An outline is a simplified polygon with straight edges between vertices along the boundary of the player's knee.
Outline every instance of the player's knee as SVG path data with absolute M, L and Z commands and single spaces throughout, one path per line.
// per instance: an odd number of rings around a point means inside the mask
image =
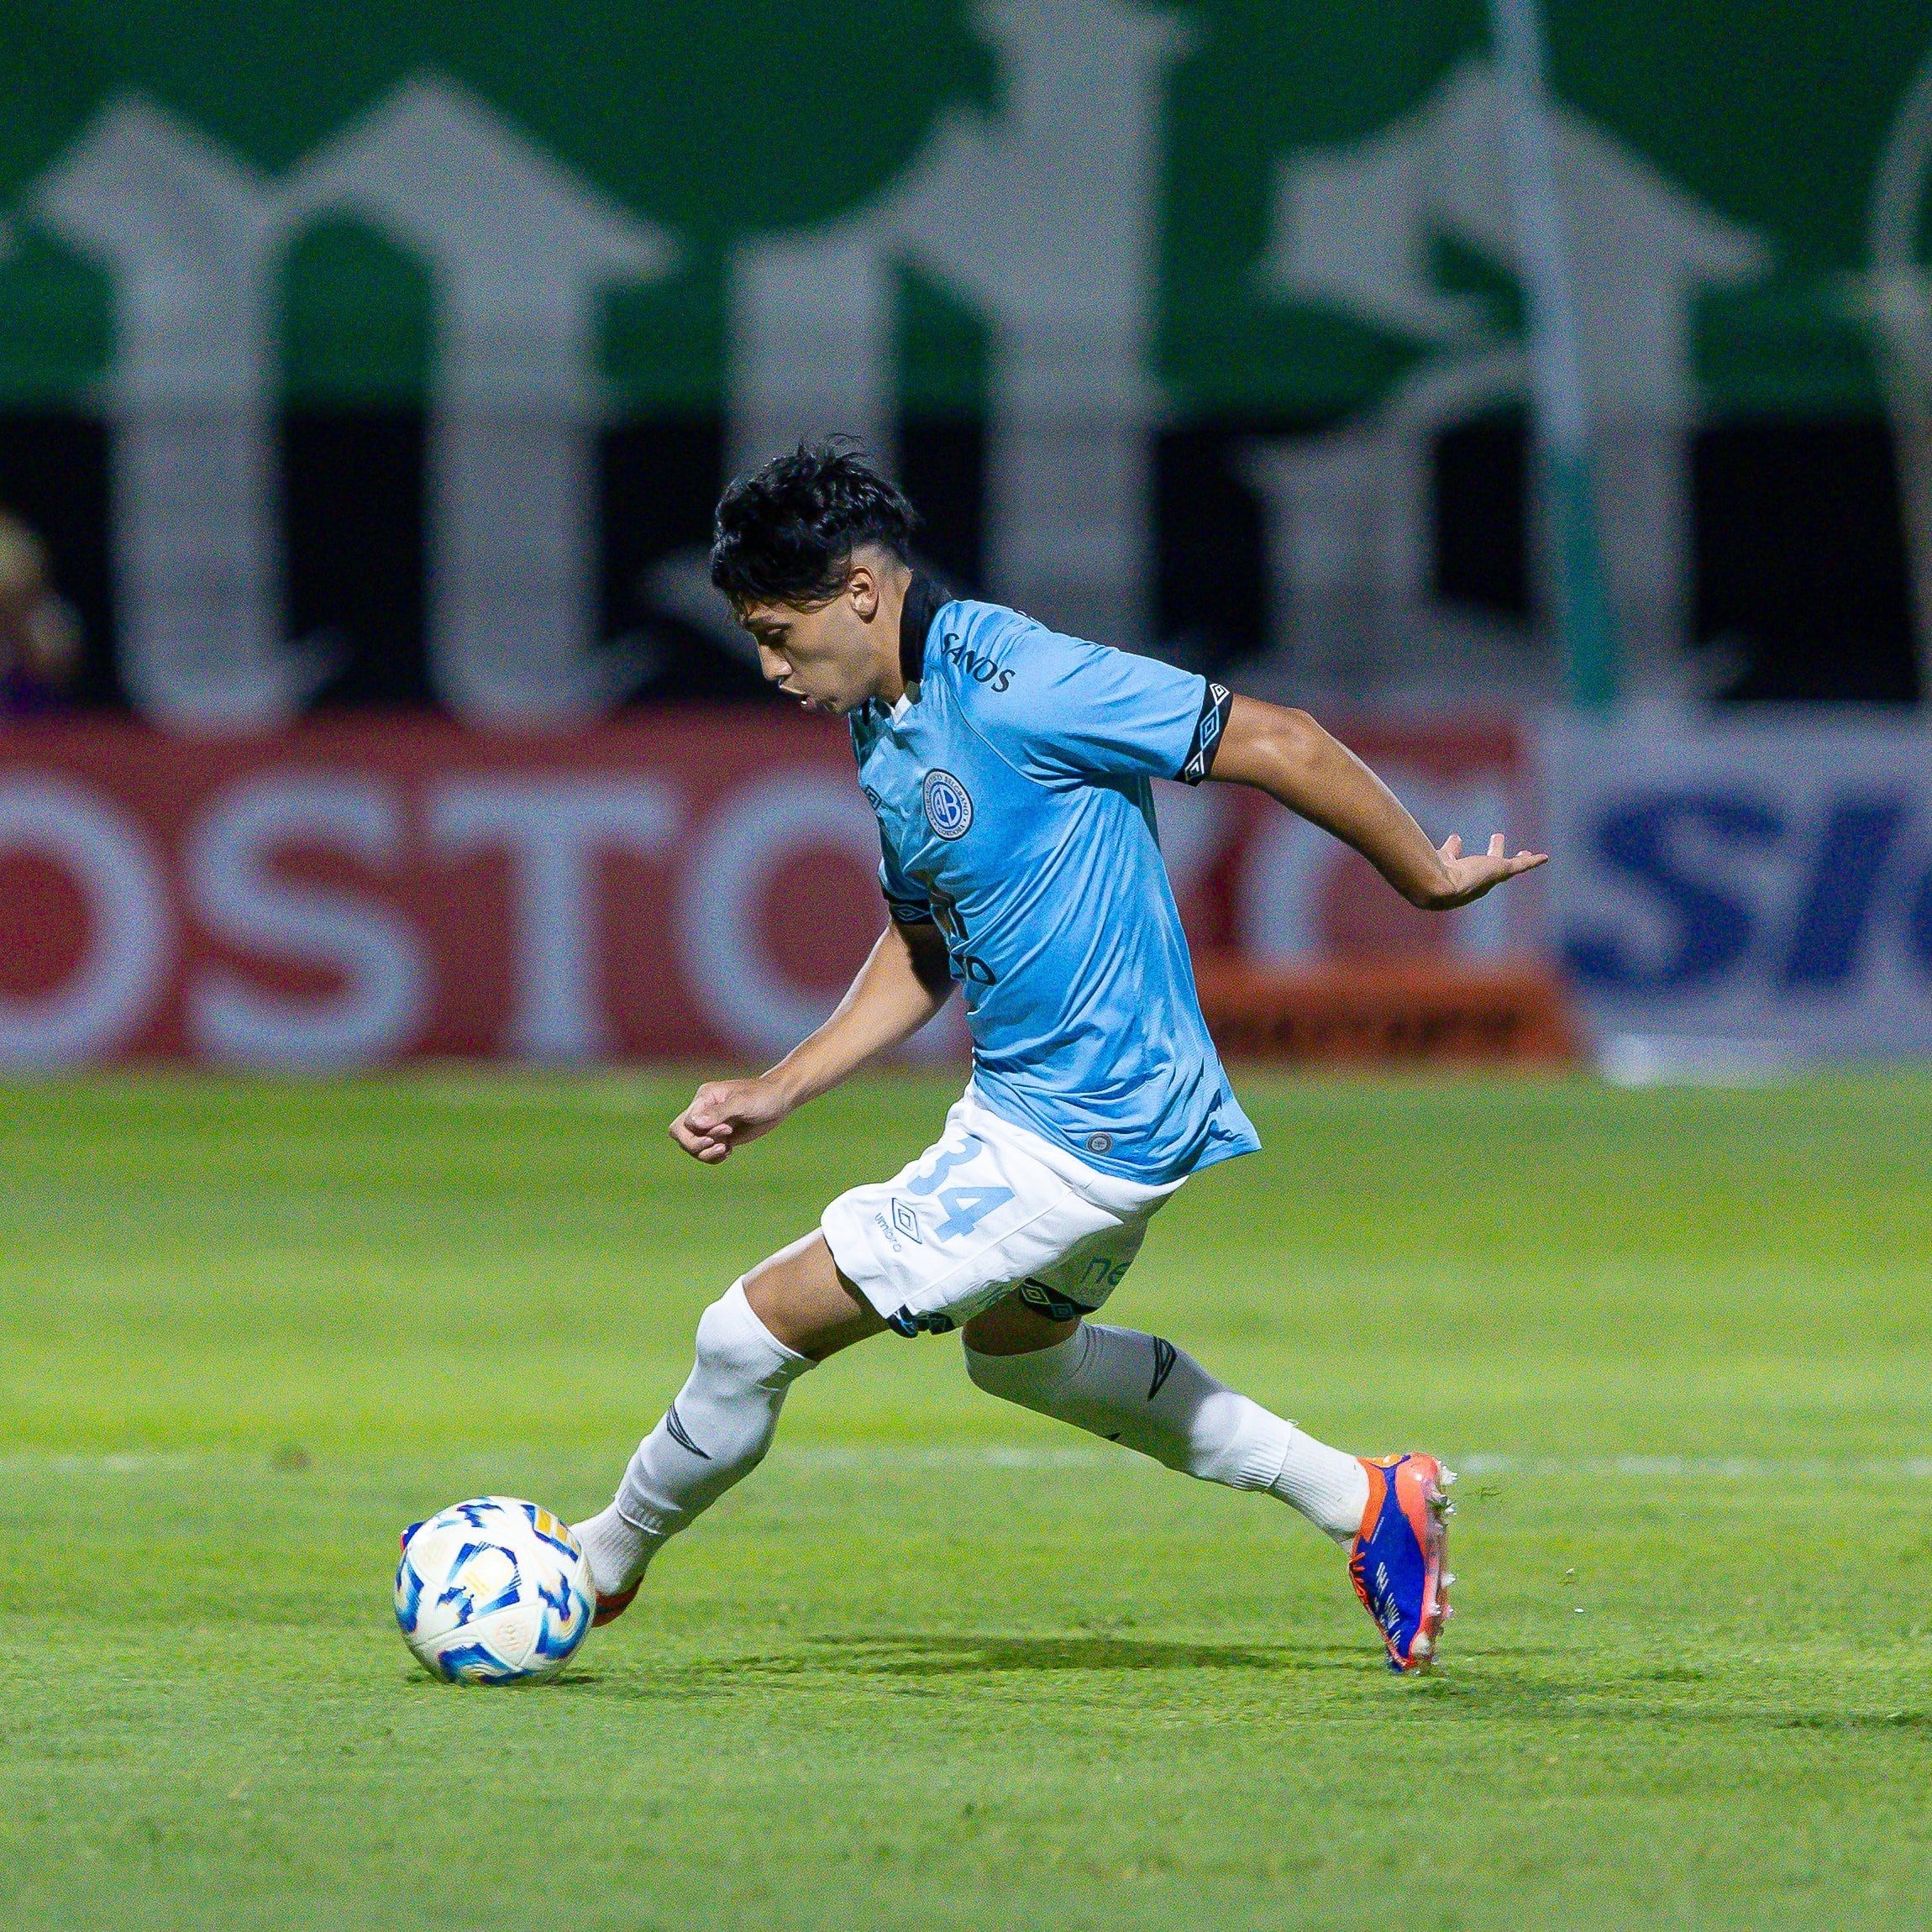
M 997 1396 L 1005 1396 L 1010 1378 L 1005 1373 L 1005 1366 L 1012 1358 L 979 1352 L 975 1350 L 969 1336 L 963 1341 L 963 1356 L 969 1378 L 981 1391 Z
M 1084 1337 L 1077 1326 L 1062 1339 L 1046 1347 L 1020 1352 L 988 1352 L 974 1347 L 969 1324 L 963 1353 L 969 1378 L 983 1392 L 1026 1407 L 1046 1410 L 1074 1377 L 1084 1351 Z
M 730 1379 L 758 1379 L 769 1370 L 773 1338 L 747 1300 L 742 1278 L 702 1312 L 696 1327 L 696 1355 L 698 1366 L 711 1373 Z

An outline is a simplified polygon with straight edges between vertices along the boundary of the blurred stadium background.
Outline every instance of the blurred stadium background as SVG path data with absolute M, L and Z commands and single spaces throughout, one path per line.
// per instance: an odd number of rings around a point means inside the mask
M 0 12 L 0 1900 L 21 1925 L 513 1924 L 572 1872 L 583 1925 L 1338 1927 L 1383 1912 L 1431 1926 L 1898 1925 L 1932 1915 L 1924 1677 L 1932 1274 L 1932 6 L 1924 0 L 829 0 L 133 8 L 69 0 Z M 1163 789 L 1163 840 L 1213 1021 L 1269 1145 L 1176 1206 L 1121 1299 L 1318 1432 L 1373 1452 L 1409 1427 L 1465 1462 L 1465 1602 L 1451 1670 L 1395 1700 L 1324 1548 L 974 1398 L 942 1347 L 864 1350 L 797 1397 L 769 1471 L 722 1504 L 554 1700 L 438 1700 L 384 1627 L 394 1529 L 465 1488 L 513 1487 L 585 1513 L 685 1369 L 692 1319 L 732 1274 L 921 1144 L 965 1058 L 958 1021 L 716 1177 L 681 1164 L 659 1132 L 689 1071 L 772 1058 L 828 1011 L 879 927 L 875 836 L 842 731 L 769 695 L 703 568 L 721 482 L 795 437 L 860 436 L 924 509 L 927 559 L 957 586 L 1312 711 L 1372 759 L 1436 836 L 1504 827 L 1556 856 L 1534 881 L 1431 922 L 1310 829 L 1231 789 Z M 1438 1835 L 1391 1830 L 1390 1797 L 1453 1816 Z
M 1932 27 L 1919 6 L 1557 8 L 1545 93 L 1525 85 L 1478 7 L 1217 5 L 1159 13 L 1113 0 L 970 8 L 906 1 L 841 8 L 389 9 L 306 12 L 213 6 L 181 19 L 76 5 L 22 38 L 0 82 L 0 582 L 11 728 L 0 737 L 0 1061 L 23 1070 L 162 1054 L 265 1069 L 368 1066 L 427 1053 L 583 1060 L 680 1051 L 758 1058 L 793 1036 L 845 980 L 876 919 L 866 811 L 843 775 L 842 740 L 768 698 L 701 568 L 722 479 L 796 435 L 842 428 L 889 459 L 927 512 L 929 559 L 961 587 L 1312 707 L 1390 766 L 1432 830 L 1509 825 L 1561 853 L 1547 885 L 1441 927 L 1385 914 L 1346 858 L 1222 795 L 1168 799 L 1169 850 L 1198 950 L 1274 969 L 1362 958 L 1463 969 L 1536 959 L 1560 977 L 1587 1046 L 1624 1072 L 1921 1051 L 1932 1044 L 1932 785 L 1919 704 L 1932 645 L 1932 321 L 1919 264 L 1932 121 Z M 1283 1021 L 1295 1050 L 1495 1042 L 1496 1030 L 1415 1020 L 1416 975 L 1348 1025 Z M 1580 553 L 1557 482 L 1580 433 L 1594 502 Z M 883 77 L 861 113 L 832 78 L 857 60 Z

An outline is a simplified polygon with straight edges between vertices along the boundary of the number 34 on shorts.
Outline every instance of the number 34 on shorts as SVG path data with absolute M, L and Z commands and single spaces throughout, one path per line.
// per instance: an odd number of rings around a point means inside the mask
M 886 1320 L 906 1331 L 944 1332 L 1026 1283 L 1084 1310 L 1097 1307 L 1124 1276 L 1141 1244 L 1147 1220 L 1174 1190 L 1100 1174 L 1062 1148 L 990 1112 L 970 1090 L 950 1112 L 942 1140 L 888 1183 L 852 1189 L 828 1206 L 821 1225 L 838 1267 Z
M 908 1197 L 930 1197 L 944 1216 L 932 1229 L 933 1238 L 943 1242 L 971 1234 L 989 1215 L 1018 1198 L 1015 1188 L 994 1183 L 945 1184 L 949 1178 L 986 1153 L 986 1144 L 978 1135 L 968 1134 L 955 1146 L 942 1146 L 929 1168 L 904 1184 Z M 920 1217 L 916 1208 L 906 1207 L 901 1218 L 901 1201 L 895 1200 L 895 1221 L 915 1240 L 921 1238 L 916 1229 Z

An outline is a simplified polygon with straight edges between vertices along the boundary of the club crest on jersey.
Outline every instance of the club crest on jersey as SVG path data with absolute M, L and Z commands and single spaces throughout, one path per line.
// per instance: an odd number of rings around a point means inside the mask
M 928 772 L 923 785 L 923 801 L 926 816 L 933 832 L 948 841 L 960 839 L 971 827 L 974 810 L 969 795 L 960 780 L 942 769 Z

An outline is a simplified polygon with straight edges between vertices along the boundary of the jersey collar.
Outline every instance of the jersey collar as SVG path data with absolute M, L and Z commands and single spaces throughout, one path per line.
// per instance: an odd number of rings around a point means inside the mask
M 925 573 L 916 570 L 908 585 L 903 603 L 899 640 L 900 667 L 906 692 L 891 710 L 895 720 L 900 718 L 910 706 L 916 702 L 922 678 L 926 640 L 939 610 L 952 599 L 942 584 Z

